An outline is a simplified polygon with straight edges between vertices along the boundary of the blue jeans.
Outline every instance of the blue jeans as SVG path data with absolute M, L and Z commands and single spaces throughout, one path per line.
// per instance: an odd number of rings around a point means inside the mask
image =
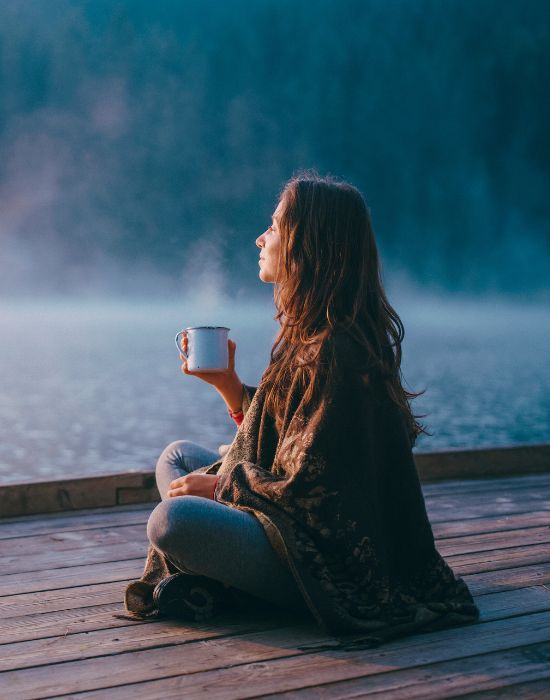
M 211 578 L 288 609 L 308 613 L 308 609 L 292 575 L 273 549 L 261 524 L 253 515 L 210 499 L 191 495 L 166 497 L 170 482 L 199 468 L 213 463 L 220 458 L 217 453 L 186 440 L 170 443 L 162 453 L 156 465 L 156 481 L 162 500 L 151 513 L 147 525 L 147 535 L 152 545 L 162 552 L 182 572 Z

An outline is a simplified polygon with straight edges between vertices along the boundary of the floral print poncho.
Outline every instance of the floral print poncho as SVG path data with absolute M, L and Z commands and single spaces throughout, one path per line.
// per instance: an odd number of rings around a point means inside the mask
M 220 475 L 214 494 L 214 500 L 257 516 L 276 552 L 290 569 L 307 604 L 318 624 L 337 639 L 325 648 L 367 648 L 404 635 L 474 622 L 480 615 L 465 582 L 454 573 L 436 549 L 404 419 L 379 382 L 365 383 L 361 376 L 359 347 L 343 333 L 325 343 L 324 353 L 335 351 L 338 364 L 334 381 L 324 386 L 313 403 L 305 407 L 300 390 L 292 384 L 287 395 L 284 420 L 279 432 L 264 405 L 265 387 L 263 380 L 257 388 L 245 386 L 244 419 L 224 457 L 204 471 Z

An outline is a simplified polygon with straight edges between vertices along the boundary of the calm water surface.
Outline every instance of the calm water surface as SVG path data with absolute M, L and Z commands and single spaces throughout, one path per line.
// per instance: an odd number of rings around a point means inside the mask
M 237 344 L 237 369 L 244 382 L 256 385 L 267 363 L 277 329 L 272 302 L 244 303 L 201 309 L 195 304 L 145 304 L 55 303 L 33 304 L 6 302 L 0 304 L 1 339 L 0 350 L 1 383 L 0 406 L 0 483 L 152 468 L 164 446 L 175 439 L 189 439 L 213 449 L 232 440 L 236 429 L 215 389 L 199 380 L 182 374 L 173 335 L 185 325 L 228 325 Z M 547 355 L 550 344 L 550 308 L 484 302 L 416 301 L 394 297 L 392 301 L 405 326 L 402 369 L 408 390 L 427 391 L 412 403 L 416 414 L 428 414 L 421 420 L 434 436 L 420 436 L 414 452 L 482 446 L 550 442 L 550 368 Z

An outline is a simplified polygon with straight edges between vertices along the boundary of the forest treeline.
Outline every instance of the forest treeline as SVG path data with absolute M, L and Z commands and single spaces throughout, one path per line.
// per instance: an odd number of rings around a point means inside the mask
M 405 273 L 419 283 L 452 290 L 533 293 L 544 289 L 550 257 L 550 95 L 550 2 L 537 0 L 320 0 L 199 0 L 127 0 L 16 0 L 0 4 L 0 261 L 0 291 L 71 291 L 87 284 L 124 289 L 150 273 L 171 285 L 192 262 L 214 261 L 245 289 L 257 279 L 255 238 L 267 225 L 281 185 L 296 169 L 310 167 L 349 179 L 366 194 L 385 268 Z

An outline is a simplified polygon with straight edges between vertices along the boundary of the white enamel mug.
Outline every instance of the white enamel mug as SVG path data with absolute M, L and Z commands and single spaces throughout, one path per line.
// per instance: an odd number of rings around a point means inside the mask
M 213 372 L 222 371 L 228 368 L 228 334 L 229 328 L 217 326 L 199 326 L 185 328 L 177 334 L 175 340 L 177 347 L 187 361 L 187 367 L 189 371 Z M 186 335 L 188 340 L 188 350 L 185 354 L 179 338 Z

